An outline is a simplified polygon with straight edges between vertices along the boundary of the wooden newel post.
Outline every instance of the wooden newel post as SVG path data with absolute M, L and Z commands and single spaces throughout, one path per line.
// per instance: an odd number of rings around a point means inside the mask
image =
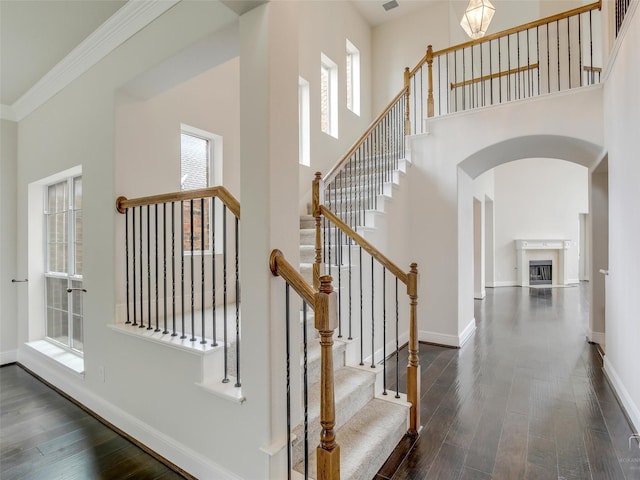
M 427 47 L 426 59 L 428 67 L 428 85 L 427 108 L 427 113 L 428 117 L 434 117 L 434 109 L 433 86 L 433 74 L 432 70 L 433 58 L 433 53 L 432 44 Z
M 410 70 L 407 66 L 404 71 L 404 77 L 405 99 L 405 136 L 411 135 L 410 110 Z
M 312 187 L 312 212 L 315 219 L 315 260 L 313 266 L 313 284 L 315 291 L 319 290 L 322 262 L 322 247 L 321 224 L 321 217 L 320 206 L 323 200 L 321 197 L 323 188 L 321 188 L 322 180 L 322 176 L 320 172 L 316 172 Z
M 338 325 L 337 310 L 337 295 L 333 290 L 331 276 L 321 276 L 320 281 L 320 289 L 315 295 L 315 328 L 319 331 L 321 350 L 321 388 L 320 419 L 322 428 L 320 440 L 320 444 L 317 448 L 317 480 L 340 480 L 340 449 L 335 440 L 335 411 L 333 365 L 333 334 Z
M 408 275 L 407 292 L 410 298 L 409 340 L 408 346 L 409 352 L 407 371 L 407 400 L 411 404 L 408 434 L 417 436 L 420 423 L 420 369 L 418 353 L 419 353 L 417 316 L 417 288 L 418 272 L 416 263 L 412 263 Z

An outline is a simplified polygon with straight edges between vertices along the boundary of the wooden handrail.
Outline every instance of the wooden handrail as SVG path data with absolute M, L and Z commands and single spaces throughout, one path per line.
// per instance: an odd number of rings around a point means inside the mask
M 290 284 L 299 295 L 311 306 L 315 308 L 315 292 L 312 286 L 307 283 L 301 275 L 286 259 L 281 251 L 275 248 L 270 255 L 270 267 L 271 271 L 274 276 L 282 276 L 285 281 Z
M 383 111 L 370 125 L 334 167 L 323 177 L 323 182 L 328 183 L 335 178 L 343 166 L 369 135 L 378 125 L 382 121 L 386 115 L 400 99 L 405 94 L 406 90 L 406 87 L 401 90 L 385 108 Z
M 529 70 L 538 68 L 540 64 L 536 63 L 534 64 L 528 65 L 517 68 L 488 75 L 461 82 L 455 83 L 450 83 L 450 89 L 452 90 L 456 88 L 466 86 L 485 81 L 490 80 L 504 76 L 515 74 Z
M 583 66 L 583 70 L 588 72 L 592 72 L 601 73 L 603 68 L 599 67 Z
M 434 57 L 439 56 L 458 50 L 494 40 L 503 37 L 514 34 L 554 22 L 590 11 L 597 9 L 600 10 L 602 5 L 601 0 L 599 1 L 557 14 L 553 15 L 534 21 L 508 29 L 460 44 L 433 52 Z
M 325 205 L 320 205 L 320 212 L 332 223 L 359 245 L 402 282 L 406 285 L 408 284 L 408 274 L 403 271 L 383 254 L 370 243 L 352 229 L 329 209 Z
M 599 1 L 541 19 L 495 33 L 473 40 L 439 50 L 433 52 L 433 57 L 444 55 L 448 53 L 470 47 L 524 31 L 566 18 L 597 9 L 600 10 L 602 6 L 602 0 Z M 424 55 L 418 63 L 410 72 L 410 76 L 414 76 L 427 61 L 427 55 Z
M 223 186 L 215 186 L 206 188 L 162 194 L 131 199 L 121 196 L 116 199 L 116 208 L 118 212 L 124 214 L 128 208 L 165 203 L 196 199 L 218 197 L 236 217 L 240 219 L 240 205 L 237 199 Z

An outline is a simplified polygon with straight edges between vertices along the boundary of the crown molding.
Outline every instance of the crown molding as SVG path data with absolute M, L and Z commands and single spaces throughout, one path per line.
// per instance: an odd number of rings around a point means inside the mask
M 21 121 L 101 60 L 107 55 L 123 43 L 180 1 L 181 0 L 130 0 L 67 55 L 11 106 L 17 121 Z
M 4 104 L 0 104 L 0 119 L 5 120 L 16 122 L 18 121 L 14 109 L 10 106 Z

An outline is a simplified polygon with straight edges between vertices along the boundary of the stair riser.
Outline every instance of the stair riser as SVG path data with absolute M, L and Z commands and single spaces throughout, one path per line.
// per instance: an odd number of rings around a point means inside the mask
M 345 398 L 340 401 L 336 402 L 335 409 L 336 415 L 335 430 L 339 429 L 343 425 L 370 401 L 374 396 L 374 389 L 373 385 L 365 385 L 355 390 Z M 292 444 L 292 453 L 293 465 L 297 465 L 303 458 L 304 454 L 304 435 L 303 426 L 301 425 L 293 430 L 297 438 Z M 310 451 L 315 449 L 319 442 L 321 429 L 319 418 L 309 418 L 308 435 Z

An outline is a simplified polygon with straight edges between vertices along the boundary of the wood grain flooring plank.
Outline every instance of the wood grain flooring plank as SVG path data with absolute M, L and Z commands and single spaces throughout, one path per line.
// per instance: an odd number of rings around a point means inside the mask
M 583 428 L 578 418 L 578 413 L 575 405 L 568 408 L 560 408 L 556 410 L 555 416 L 556 420 L 554 425 L 555 429 L 556 446 L 558 458 L 558 471 L 559 477 L 568 480 L 587 480 L 592 478 L 583 437 Z
M 625 476 L 621 468 L 609 436 L 606 432 L 601 431 L 589 428 L 584 429 L 584 438 L 591 471 L 593 478 L 601 480 L 624 480 Z
M 459 477 L 463 467 L 466 454 L 465 450 L 459 447 L 451 445 L 445 442 L 442 445 L 435 459 L 424 478 L 437 480 L 450 478 L 451 479 L 455 479 Z
M 528 420 L 527 416 L 514 413 L 508 412 L 505 417 L 492 475 L 493 480 L 512 480 L 521 479 L 525 478 L 527 451 L 528 429 Z

